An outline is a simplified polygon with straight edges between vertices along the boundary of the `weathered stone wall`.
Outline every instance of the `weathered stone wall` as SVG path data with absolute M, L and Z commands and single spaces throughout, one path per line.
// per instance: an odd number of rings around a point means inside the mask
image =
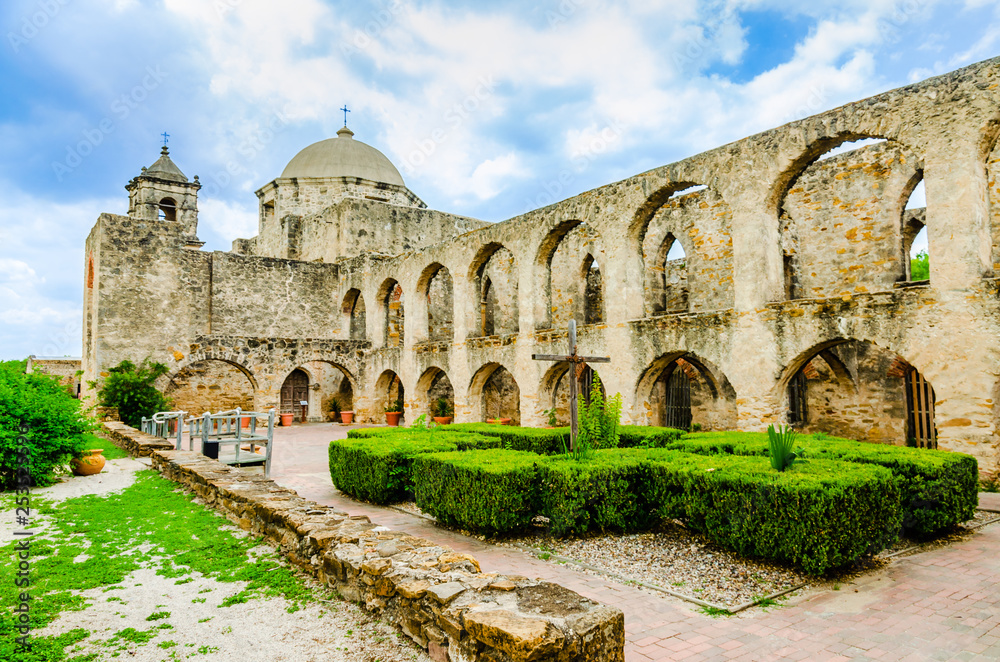
M 177 482 L 246 531 L 275 543 L 290 561 L 345 597 L 396 625 L 436 661 L 513 662 L 528 660 L 559 662 L 622 662 L 624 658 L 624 616 L 619 609 L 596 603 L 556 584 L 531 580 L 521 576 L 484 573 L 475 558 L 419 538 L 378 526 L 364 516 L 354 516 L 304 499 L 259 474 L 252 474 L 223 464 L 194 452 L 163 449 L 164 442 L 120 423 L 104 423 L 105 430 L 114 441 L 131 452 L 152 456 L 154 467 L 167 478 Z
M 82 360 L 70 358 L 41 358 L 29 355 L 26 368 L 26 374 L 45 374 L 59 378 L 60 384 L 64 386 L 71 395 L 76 396 L 81 385 L 79 373 L 82 368 Z
M 190 364 L 172 375 L 163 393 L 172 401 L 172 409 L 187 412 L 194 415 L 230 410 L 238 407 L 247 411 L 253 411 L 254 403 L 254 385 L 241 370 L 225 361 L 209 360 Z

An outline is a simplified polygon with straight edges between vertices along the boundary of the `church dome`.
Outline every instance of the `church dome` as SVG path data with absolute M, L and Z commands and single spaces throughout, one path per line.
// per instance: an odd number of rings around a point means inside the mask
M 376 149 L 364 143 L 353 139 L 353 132 L 345 126 L 337 132 L 339 137 L 319 141 L 301 150 L 288 164 L 282 173 L 281 178 L 311 178 L 356 177 L 382 183 L 405 187 L 404 181 L 399 172 L 387 157 Z

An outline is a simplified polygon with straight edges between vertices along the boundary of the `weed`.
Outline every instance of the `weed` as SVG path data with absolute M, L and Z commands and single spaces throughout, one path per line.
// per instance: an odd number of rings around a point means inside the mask
M 707 606 L 703 606 L 698 610 L 702 613 L 710 616 L 714 618 L 721 616 L 728 616 L 732 613 L 725 609 L 715 607 Z

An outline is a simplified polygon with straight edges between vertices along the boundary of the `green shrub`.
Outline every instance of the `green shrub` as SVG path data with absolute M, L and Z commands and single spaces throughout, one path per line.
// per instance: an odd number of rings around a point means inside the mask
M 625 448 L 657 448 L 664 447 L 678 440 L 687 433 L 678 429 L 666 427 L 630 425 L 621 425 L 619 429 L 620 442 L 618 447 Z
M 789 426 L 780 426 L 777 430 L 773 425 L 769 425 L 767 430 L 768 440 L 768 455 L 772 468 L 780 472 L 787 470 L 800 455 L 793 450 L 796 431 Z
M 100 406 L 117 408 L 121 421 L 135 428 L 139 428 L 143 417 L 150 417 L 157 412 L 170 410 L 170 401 L 154 387 L 154 382 L 170 370 L 167 366 L 147 358 L 138 366 L 127 359 L 108 370 L 109 374 L 99 386 L 95 380 L 88 383 L 97 390 L 98 402 Z
M 622 406 L 622 400 L 620 392 L 610 399 L 605 400 L 602 390 L 600 378 L 595 374 L 592 381 L 589 402 L 585 399 L 579 400 L 579 428 L 576 442 L 578 447 L 583 453 L 602 448 L 617 448 L 619 444 L 620 415 Z
M 43 486 L 53 483 L 56 475 L 71 457 L 89 448 L 86 433 L 94 426 L 83 417 L 79 401 L 71 397 L 55 377 L 38 374 L 25 375 L 26 362 L 22 361 L 0 362 L 0 489 L 9 490 L 15 487 L 21 462 L 19 457 L 21 426 L 26 426 L 25 465 L 33 485 Z
M 404 501 L 412 491 L 411 462 L 418 454 L 457 450 L 457 445 L 446 435 L 433 435 L 403 429 L 401 433 L 385 436 L 358 437 L 331 441 L 329 448 L 329 466 L 332 482 L 339 490 L 356 498 L 380 504 Z
M 633 531 L 647 529 L 653 520 L 644 497 L 649 475 L 646 459 L 639 456 L 623 456 L 612 450 L 599 450 L 578 461 L 569 456 L 544 457 L 539 459 L 538 496 L 540 512 L 550 519 L 550 531 L 555 535 L 581 534 L 590 531 Z
M 815 459 L 800 463 L 781 473 L 771 470 L 768 458 L 718 455 L 700 456 L 675 451 L 625 449 L 617 451 L 623 457 L 644 457 L 650 474 L 644 498 L 659 517 L 679 519 L 716 543 L 743 555 L 792 562 L 813 575 L 880 551 L 897 539 L 901 515 L 898 480 L 884 467 Z
M 443 426 L 439 429 L 444 432 L 461 432 L 474 433 L 490 437 L 496 437 L 501 440 L 500 447 L 505 449 L 526 451 L 544 455 L 555 455 L 563 452 L 563 447 L 569 444 L 569 427 L 546 429 L 508 426 L 486 423 L 462 423 Z
M 929 535 L 973 517 L 978 501 L 978 464 L 974 457 L 960 453 L 854 441 L 821 435 L 808 439 L 804 457 L 837 460 L 846 462 L 878 465 L 887 468 L 902 481 L 900 486 L 904 528 L 916 535 Z M 741 432 L 710 432 L 687 435 L 668 448 L 703 454 L 767 455 L 767 437 L 765 433 Z
M 421 509 L 437 518 L 443 524 L 483 534 L 493 534 L 516 530 L 527 526 L 536 513 L 535 488 L 537 455 L 529 452 L 495 449 L 460 452 L 425 454 L 414 458 L 413 469 L 416 503 Z
M 451 426 L 442 426 L 424 430 L 416 430 L 412 428 L 396 427 L 383 427 L 359 428 L 348 431 L 348 438 L 355 439 L 381 438 L 402 436 L 409 438 L 416 434 L 423 434 L 438 439 L 444 439 L 456 445 L 458 450 L 501 448 L 502 440 L 498 437 L 488 437 L 483 435 L 449 429 Z

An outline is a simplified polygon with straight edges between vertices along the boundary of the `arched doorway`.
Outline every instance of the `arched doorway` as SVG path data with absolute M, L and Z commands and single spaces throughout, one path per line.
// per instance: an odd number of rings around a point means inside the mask
M 280 412 L 294 414 L 297 421 L 306 422 L 309 406 L 309 378 L 305 371 L 297 368 L 290 373 L 283 383 L 280 394 Z
M 639 381 L 637 389 L 637 402 L 639 419 L 649 425 L 669 427 L 685 430 L 695 429 L 712 430 L 735 429 L 737 421 L 736 396 L 735 390 L 723 374 L 709 363 L 691 353 L 675 353 L 661 356 L 648 367 Z
M 519 426 L 521 421 L 520 404 L 520 392 L 516 381 L 511 373 L 504 367 L 497 363 L 490 363 L 479 369 L 473 378 L 470 390 L 470 401 L 474 403 L 478 400 L 480 408 L 480 420 L 484 421 L 496 419 L 510 419 L 510 425 Z
M 242 367 L 219 359 L 206 359 L 189 364 L 171 376 L 164 389 L 164 394 L 172 400 L 174 409 L 184 411 L 193 415 L 231 410 L 238 407 L 244 410 L 253 410 L 256 385 L 249 373 Z

